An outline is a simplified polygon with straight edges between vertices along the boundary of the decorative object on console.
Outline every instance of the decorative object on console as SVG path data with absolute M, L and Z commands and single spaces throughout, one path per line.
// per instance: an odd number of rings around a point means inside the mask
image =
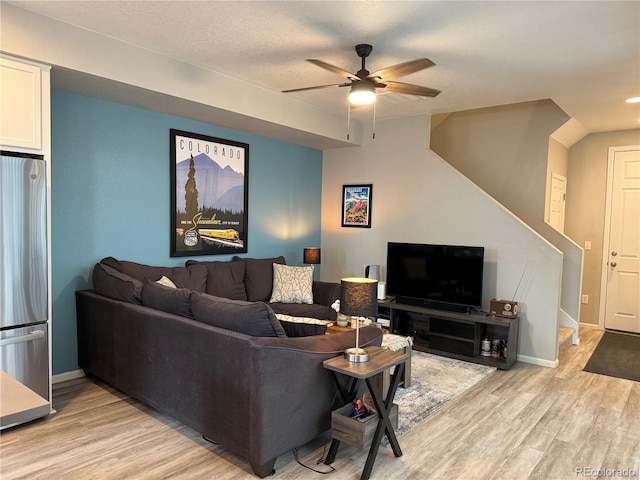
M 303 251 L 303 264 L 321 264 L 321 249 L 318 247 L 305 247 Z
M 364 184 L 362 185 L 343 185 L 342 206 L 342 227 L 352 227 L 371 228 L 372 184 Z
M 171 178 L 171 256 L 215 255 L 247 252 L 248 212 L 248 178 L 249 144 L 171 129 L 170 134 Z
M 368 278 L 372 278 L 378 280 L 378 285 L 377 296 L 378 300 L 384 300 L 386 297 L 386 282 L 381 281 L 380 269 L 380 265 L 365 265 L 365 272 L 364 276 Z
M 377 265 L 373 264 L 375 265 L 365 265 L 364 270 L 364 276 L 367 278 L 371 278 L 380 281 L 380 265 Z
M 374 279 L 353 277 L 341 279 L 341 286 L 340 309 L 341 313 L 348 316 L 365 317 L 377 316 L 377 285 L 378 281 Z M 366 350 L 359 347 L 359 330 L 360 322 L 358 321 L 356 327 L 356 343 L 355 348 L 350 348 L 344 351 L 345 358 L 352 362 L 364 362 L 368 361 L 368 354 Z
M 516 316 L 518 311 L 518 302 L 505 300 L 495 298 L 490 301 L 490 315 L 495 316 L 508 318 L 512 318 Z
M 487 335 L 482 341 L 481 352 L 481 356 L 483 356 L 487 357 L 491 356 L 491 340 L 490 340 Z
M 349 324 L 349 318 L 345 315 L 340 312 L 340 301 L 338 298 L 331 306 L 332 309 L 336 311 L 337 315 L 337 326 L 342 327 L 347 327 Z

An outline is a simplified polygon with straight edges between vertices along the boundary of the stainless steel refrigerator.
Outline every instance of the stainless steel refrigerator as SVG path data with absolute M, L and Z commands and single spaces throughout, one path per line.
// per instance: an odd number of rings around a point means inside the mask
M 41 156 L 22 157 L 17 154 L 0 154 L 0 371 L 0 428 L 6 428 L 47 415 L 51 412 L 50 398 L 48 291 L 47 228 L 47 196 L 46 165 Z

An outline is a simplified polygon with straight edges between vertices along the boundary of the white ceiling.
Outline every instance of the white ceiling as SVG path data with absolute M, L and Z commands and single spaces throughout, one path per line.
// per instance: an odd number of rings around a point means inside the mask
M 432 68 L 397 79 L 443 91 L 436 99 L 392 94 L 379 95 L 376 112 L 378 119 L 425 113 L 436 114 L 550 98 L 589 132 L 610 131 L 640 128 L 640 104 L 625 104 L 626 97 L 640 96 L 640 2 L 590 1 L 170 1 L 8 1 L 17 6 L 275 91 L 342 82 L 342 78 L 305 61 L 310 58 L 320 59 L 354 73 L 361 67 L 353 46 L 359 43 L 371 43 L 374 49 L 366 64 L 370 71 L 425 56 L 437 64 Z M 348 90 L 336 88 L 286 94 L 346 116 Z M 370 109 L 364 108 L 353 112 L 354 117 L 367 121 L 371 119 Z

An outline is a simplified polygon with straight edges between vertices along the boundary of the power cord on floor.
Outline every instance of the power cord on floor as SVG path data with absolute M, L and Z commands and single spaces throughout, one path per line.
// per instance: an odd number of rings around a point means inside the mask
M 306 468 L 317 473 L 324 474 L 329 474 L 337 470 L 333 466 L 329 465 L 330 471 L 323 471 L 317 470 L 302 463 L 299 459 L 298 452 L 297 448 L 293 448 L 294 457 L 297 463 Z M 317 462 L 316 465 L 318 465 L 323 462 L 325 456 L 327 443 L 325 443 L 323 450 L 323 454 Z M 218 443 L 211 439 L 203 435 L 202 438 L 208 442 L 213 443 L 211 444 L 219 445 Z M 273 475 L 274 471 L 269 475 Z
M 204 435 L 202 435 L 202 438 L 206 441 L 215 445 L 219 445 L 219 443 L 209 438 Z
M 316 473 L 323 474 L 328 474 L 332 473 L 337 470 L 333 466 L 329 465 L 330 470 L 326 471 L 321 471 L 309 466 L 302 463 L 299 459 L 298 452 L 297 448 L 294 448 L 293 451 L 294 457 L 297 463 L 302 466 Z M 322 456 L 317 460 L 316 465 L 321 464 L 324 460 L 326 449 L 326 443 L 325 443 Z

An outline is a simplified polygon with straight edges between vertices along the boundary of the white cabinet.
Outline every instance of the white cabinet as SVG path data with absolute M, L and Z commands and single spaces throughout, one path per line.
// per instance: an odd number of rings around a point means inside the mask
M 50 129 L 50 67 L 6 56 L 0 56 L 0 144 L 3 150 L 42 154 L 48 157 Z

